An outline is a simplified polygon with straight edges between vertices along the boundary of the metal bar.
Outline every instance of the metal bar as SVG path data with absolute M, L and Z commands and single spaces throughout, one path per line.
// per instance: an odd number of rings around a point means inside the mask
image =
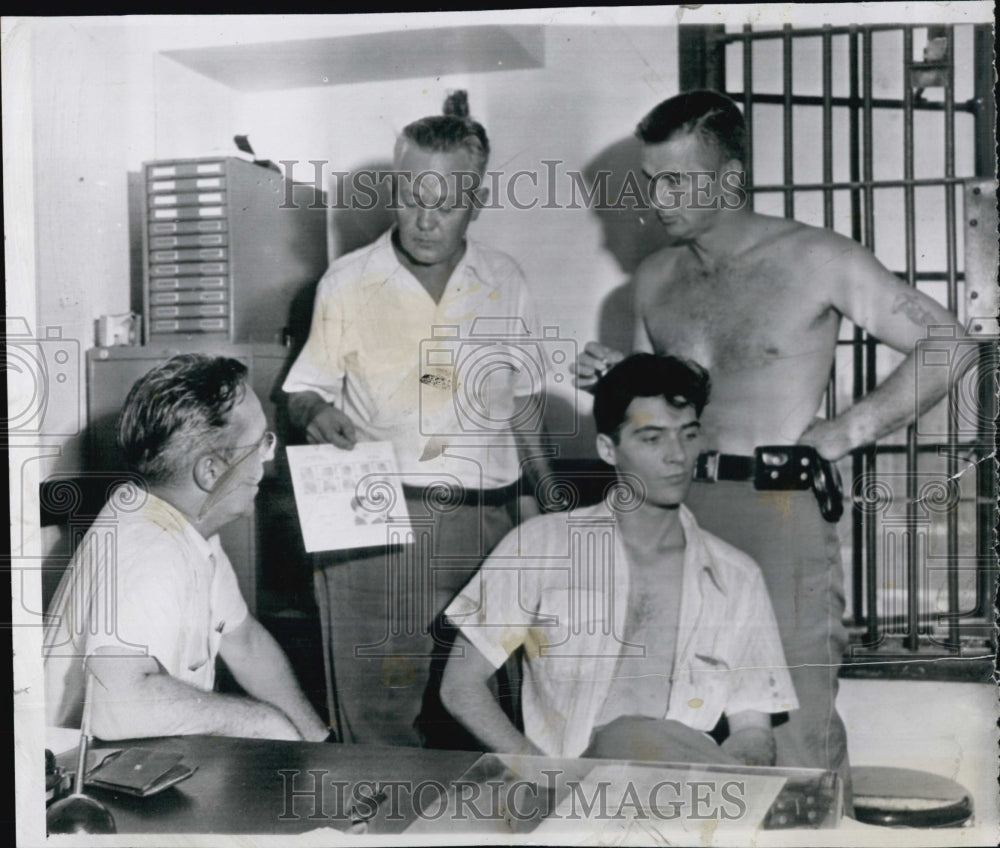
M 784 203 L 784 217 L 789 218 L 794 218 L 794 193 L 791 187 L 793 183 L 793 144 L 792 81 L 792 35 L 791 26 L 787 24 L 783 28 L 783 161 Z
M 996 155 L 996 129 L 995 74 L 993 58 L 994 48 L 994 36 L 993 27 L 988 24 L 974 25 L 974 107 L 976 144 L 975 149 L 976 175 L 980 177 L 995 177 L 997 172 Z
M 859 55 L 857 26 L 852 26 L 848 37 L 849 49 L 849 89 L 850 93 L 848 110 L 849 132 L 849 176 L 852 183 L 860 183 L 860 105 L 858 63 Z M 860 626 L 865 622 L 864 597 L 864 532 L 866 517 L 858 505 L 852 508 L 852 561 L 851 584 L 853 619 L 855 625 Z M 852 399 L 855 404 L 864 396 L 864 376 L 863 363 L 864 355 L 863 330 L 855 325 L 850 343 L 852 347 Z M 854 241 L 862 242 L 861 198 L 859 188 L 852 188 L 850 192 L 851 224 L 851 234 Z M 852 479 L 856 480 L 864 476 L 864 450 L 854 450 L 852 454 Z M 874 610 L 870 610 L 870 616 L 874 618 Z
M 977 468 L 977 561 L 979 565 L 979 577 L 977 589 L 977 607 L 980 614 L 993 620 L 997 587 L 997 575 L 998 565 L 994 548 L 993 535 L 996 524 L 996 507 L 997 503 L 996 480 L 993 464 L 983 468 Z M 998 400 L 993 379 L 979 379 L 977 383 L 980 407 L 978 440 L 983 446 L 985 455 L 994 447 L 996 435 L 992 427 L 998 416 Z M 987 343 L 979 346 L 978 368 L 981 374 L 992 374 L 996 367 L 996 352 L 994 344 Z M 994 633 L 994 647 L 996 647 L 996 633 Z
M 745 151 L 746 160 L 743 164 L 745 169 L 745 188 L 750 189 L 753 184 L 753 76 L 752 53 L 752 38 L 748 37 L 743 40 L 743 107 L 746 130 L 745 137 Z M 748 36 L 753 32 L 750 24 L 744 24 L 743 33 Z M 754 199 L 752 193 L 747 197 L 752 211 L 754 204 Z
M 823 34 L 822 44 L 823 123 L 822 166 L 824 183 L 833 183 L 833 149 L 832 102 L 832 37 L 828 31 Z M 826 392 L 825 412 L 828 420 L 835 419 L 837 412 L 836 396 L 837 370 L 836 359 L 834 359 Z M 823 219 L 825 228 L 833 230 L 834 218 L 834 210 L 833 193 L 831 189 L 823 189 Z
M 862 78 L 863 106 L 862 179 L 864 186 L 864 246 L 874 253 L 875 248 L 874 211 L 874 190 L 871 186 L 873 175 L 872 29 L 866 26 L 863 31 L 862 60 Z M 877 537 L 875 516 L 868 516 L 865 522 L 865 540 L 866 642 L 870 645 L 878 645 L 880 626 L 878 614 L 877 581 Z M 876 385 L 876 346 L 871 336 L 865 332 L 865 395 Z M 864 449 L 864 473 L 870 476 L 876 474 L 877 458 L 873 445 Z
M 871 187 L 877 189 L 919 187 L 934 187 L 952 185 L 964 183 L 969 177 L 954 177 L 949 177 L 902 179 L 873 181 L 869 183 L 865 182 L 841 181 L 803 183 L 795 186 L 796 191 L 846 190 Z M 778 192 L 787 190 L 787 186 L 783 184 L 766 184 L 753 187 L 753 192 Z
M 948 622 L 948 645 L 956 652 L 959 648 L 959 629 L 958 518 L 957 508 L 947 512 L 947 568 Z M 955 172 L 954 57 L 954 26 L 946 26 L 946 50 L 948 66 L 944 90 L 944 169 L 946 177 L 953 177 Z M 947 279 L 947 307 L 953 313 L 957 312 L 958 304 L 956 214 L 955 186 L 948 186 L 945 190 L 945 212 Z M 957 439 L 957 411 L 953 402 L 948 401 L 947 440 L 950 447 Z M 954 480 L 958 473 L 957 457 L 949 449 L 947 460 L 947 475 Z
M 833 183 L 832 72 L 832 37 L 828 31 L 823 34 L 822 47 L 823 124 L 823 146 L 822 150 L 823 164 L 823 183 L 828 185 Z M 832 189 L 825 187 L 823 202 L 824 227 L 829 228 L 833 227 L 834 210 Z
M 909 24 L 889 23 L 885 24 L 869 24 L 864 26 L 865 32 L 879 32 L 898 31 L 903 29 L 907 26 L 914 26 Z M 795 30 L 795 37 L 802 38 L 822 36 L 826 30 L 826 27 L 804 27 Z M 769 30 L 756 30 L 753 35 L 754 40 L 774 39 L 783 37 L 783 31 L 775 29 Z M 714 39 L 727 42 L 738 40 L 743 36 L 738 33 L 724 32 L 713 36 Z M 848 35 L 854 30 L 855 26 L 841 26 L 839 27 L 830 27 L 830 32 L 834 35 Z
M 996 123 L 994 51 L 994 33 L 991 24 L 974 26 L 974 96 L 977 107 L 974 114 L 975 130 L 975 156 L 976 176 L 984 178 L 996 178 Z M 996 518 L 995 509 L 997 497 L 995 476 L 991 467 L 983 470 L 977 469 L 977 561 L 980 565 L 977 586 L 977 607 L 981 615 L 993 617 L 997 574 L 997 562 L 994 550 L 993 536 Z M 995 444 L 993 425 L 998 413 L 997 397 L 992 380 L 981 379 L 977 381 L 979 394 L 978 438 L 982 444 L 991 446 Z M 992 344 L 982 344 L 980 348 L 978 367 L 981 374 L 990 374 L 995 368 L 995 350 Z
M 907 499 L 906 518 L 906 537 L 908 541 L 906 550 L 907 622 L 904 646 L 913 652 L 919 649 L 919 590 L 917 522 L 917 475 L 919 471 L 915 426 L 911 424 L 907 428 L 906 495 Z M 914 176 L 914 117 L 912 104 L 913 96 L 909 80 L 913 51 L 913 26 L 903 28 L 903 74 L 904 96 L 903 123 L 903 170 L 905 179 L 912 180 Z M 903 188 L 904 198 L 905 260 L 908 286 L 915 287 L 916 281 L 915 193 L 913 185 L 908 185 Z
M 725 31 L 724 25 L 691 25 L 680 25 L 678 32 L 679 83 L 682 92 L 697 89 L 710 89 L 724 92 L 725 84 L 725 41 L 716 36 Z
M 985 450 L 985 446 L 976 442 L 957 442 L 953 445 L 949 446 L 939 443 L 918 445 L 918 453 L 938 456 L 942 456 L 942 448 L 951 448 L 959 453 L 963 450 L 967 451 L 966 457 L 970 463 L 976 460 L 971 457 L 977 456 L 981 459 L 985 458 L 989 452 Z M 880 444 L 873 449 L 878 455 L 888 455 L 905 454 L 907 450 L 906 444 Z
M 915 279 L 919 282 L 926 281 L 935 281 L 950 280 L 951 274 L 946 270 L 944 271 L 919 271 L 914 274 Z M 952 272 L 957 281 L 961 281 L 965 279 L 965 273 L 954 269 Z M 891 273 L 902 279 L 906 279 L 905 272 L 896 271 Z
M 763 93 L 751 93 L 752 100 L 756 103 L 771 105 L 782 105 L 785 99 L 783 94 Z M 821 107 L 823 103 L 822 95 L 811 95 L 797 94 L 792 96 L 792 105 Z M 872 98 L 872 106 L 877 109 L 901 109 L 904 105 L 904 100 L 893 98 Z M 913 103 L 913 108 L 917 111 L 944 111 L 943 103 L 936 101 L 922 101 Z M 978 102 L 975 98 L 954 104 L 956 111 L 974 114 L 978 106 Z M 832 104 L 836 107 L 851 107 L 850 97 L 833 97 Z

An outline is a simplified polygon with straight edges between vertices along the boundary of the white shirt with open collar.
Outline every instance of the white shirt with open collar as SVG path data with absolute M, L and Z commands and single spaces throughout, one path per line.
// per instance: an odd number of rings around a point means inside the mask
M 537 375 L 545 373 L 538 346 L 539 337 L 534 308 L 519 266 L 509 257 L 467 238 L 466 252 L 452 274 L 437 305 L 419 282 L 399 261 L 391 244 L 392 228 L 370 244 L 334 261 L 318 285 L 309 337 L 282 387 L 285 392 L 313 391 L 347 413 L 357 428 L 359 440 L 387 440 L 393 442 L 403 481 L 420 487 L 432 479 L 453 479 L 469 489 L 499 488 L 517 480 L 520 473 L 515 444 L 508 425 L 516 410 L 515 396 L 528 397 L 544 390 Z M 488 407 L 486 420 L 469 413 L 472 390 Z
M 516 528 L 504 539 L 446 611 L 446 615 L 496 668 L 521 645 L 525 646 L 523 709 L 526 735 L 550 756 L 577 756 L 588 746 L 594 725 L 609 690 L 620 652 L 641 653 L 643 647 L 624 643 L 629 564 L 613 510 L 606 502 L 570 512 L 540 516 Z M 679 721 L 697 730 L 710 731 L 722 715 L 747 710 L 778 714 L 798 707 L 763 578 L 753 559 L 700 528 L 686 506 L 679 513 L 686 540 L 676 662 L 663 718 Z

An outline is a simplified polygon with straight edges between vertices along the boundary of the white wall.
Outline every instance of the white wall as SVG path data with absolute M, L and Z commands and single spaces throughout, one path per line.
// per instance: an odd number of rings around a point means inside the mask
M 677 29 L 665 13 L 657 25 L 586 25 L 567 13 L 545 28 L 543 68 L 242 94 L 183 66 L 162 51 L 255 40 L 328 36 L 403 25 L 402 19 L 275 18 L 265 26 L 250 19 L 155 19 L 34 21 L 32 99 L 34 112 L 38 325 L 59 327 L 84 350 L 94 344 L 93 323 L 100 314 L 126 311 L 130 304 L 127 176 L 148 159 L 194 156 L 229 150 L 234 133 L 248 133 L 258 153 L 268 158 L 300 160 L 296 178 L 312 179 L 311 159 L 326 161 L 328 173 L 388 163 L 396 134 L 409 120 L 438 112 L 448 89 L 468 88 L 474 116 L 486 124 L 493 146 L 490 168 L 501 171 L 501 194 L 515 171 L 530 170 L 547 179 L 541 160 L 557 160 L 558 200 L 568 201 L 568 171 L 627 164 L 631 128 L 652 105 L 677 91 Z M 580 344 L 597 337 L 628 344 L 627 293 L 621 286 L 640 257 L 660 243 L 658 227 L 626 215 L 598 216 L 588 209 L 516 209 L 503 197 L 504 208 L 484 210 L 471 234 L 513 255 L 524 267 L 544 321 L 558 326 L 561 337 Z M 374 236 L 388 223 L 385 216 L 331 211 L 329 246 L 334 257 Z M 917 225 L 921 270 L 943 268 L 943 237 L 931 224 L 940 212 L 939 189 L 921 199 Z M 819 112 L 796 110 L 796 179 L 819 178 Z M 901 202 L 879 195 L 877 249 L 889 267 L 902 268 Z M 780 181 L 780 107 L 757 107 L 757 128 L 774 132 L 773 142 L 756 144 L 757 182 Z M 875 94 L 898 96 L 902 79 L 898 36 L 877 36 Z M 939 135 L 926 127 L 940 115 L 918 116 L 917 175 L 939 175 L 943 159 Z M 795 92 L 820 93 L 819 39 L 795 46 Z M 755 48 L 755 82 L 763 90 L 780 91 L 780 40 Z M 885 117 L 876 134 L 888 153 L 876 157 L 876 176 L 897 176 L 899 122 Z M 563 409 L 553 411 L 561 426 L 568 406 L 577 402 L 586 423 L 589 399 L 571 391 L 566 381 L 552 388 Z M 845 38 L 835 38 L 834 91 L 846 94 Z M 958 30 L 959 99 L 970 95 L 968 88 L 966 29 Z M 796 211 L 800 219 L 822 224 L 819 195 L 799 198 Z M 958 132 L 958 174 L 971 173 L 969 132 Z M 729 85 L 739 91 L 740 46 L 728 48 Z M 63 466 L 78 462 L 78 440 L 55 440 L 64 450 Z M 849 207 L 838 198 L 836 228 L 849 233 Z M 758 198 L 758 208 L 780 213 L 780 195 Z M 587 431 L 568 451 L 590 452 Z M 521 178 L 522 197 L 546 199 Z M 846 178 L 846 158 L 836 157 L 835 178 Z M 837 117 L 836 139 L 846 141 L 846 122 Z M 925 289 L 943 298 L 941 285 Z M 467 23 L 493 20 L 465 17 Z
M 325 160 L 331 172 L 389 163 L 395 135 L 410 120 L 438 112 L 449 88 L 468 88 L 474 116 L 486 125 L 493 147 L 490 167 L 502 172 L 499 184 L 504 191 L 514 170 L 540 171 L 542 159 L 558 160 L 559 199 L 568 200 L 568 170 L 581 170 L 610 145 L 629 137 L 636 122 L 653 104 L 677 91 L 676 27 L 668 26 L 626 27 L 565 25 L 546 28 L 543 68 L 244 94 L 185 68 L 161 51 L 212 41 L 182 20 L 160 26 L 56 21 L 39 23 L 35 29 L 34 93 L 39 325 L 58 326 L 84 350 L 94 345 L 93 323 L 100 314 L 126 312 L 130 304 L 127 174 L 149 159 L 195 156 L 230 149 L 233 134 L 247 133 L 260 156 L 301 161 L 296 178 L 312 179 L 311 159 Z M 503 198 L 504 209 L 485 209 L 471 234 L 514 256 L 523 265 L 545 323 L 559 326 L 560 336 L 582 344 L 598 335 L 601 300 L 626 279 L 635 259 L 634 232 L 626 240 L 624 267 L 603 245 L 605 235 L 595 214 L 587 210 L 515 209 Z M 330 249 L 335 256 L 376 234 L 386 223 L 385 215 L 366 218 L 331 211 Z M 60 468 L 72 468 L 79 460 L 79 440 L 63 440 Z M 544 170 L 537 193 L 523 178 L 519 195 L 543 203 Z M 578 400 L 566 379 L 556 391 L 568 405 Z M 307 34 L 289 24 L 284 28 L 297 37 Z M 577 450 L 589 452 L 589 433 Z M 258 28 L 257 38 L 278 37 Z M 655 231 L 643 250 L 657 244 Z
M 559 200 L 569 200 L 567 170 L 581 170 L 608 146 L 627 137 L 643 114 L 660 100 L 677 92 L 677 31 L 675 27 L 608 27 L 554 26 L 546 29 L 544 68 L 382 82 L 243 95 L 234 127 L 249 134 L 256 150 L 272 159 L 295 159 L 303 163 L 294 171 L 298 179 L 313 180 L 312 159 L 328 161 L 327 171 L 348 171 L 390 163 L 394 140 L 404 124 L 428 114 L 439 114 L 448 89 L 467 88 L 473 116 L 485 125 L 492 144 L 489 168 L 500 171 L 501 196 L 505 195 L 512 174 L 522 169 L 538 173 L 538 191 L 525 176 L 518 181 L 518 199 L 526 203 L 537 200 L 534 209 L 517 209 L 503 196 L 501 209 L 485 209 L 469 233 L 514 257 L 524 268 L 544 323 L 558 326 L 560 337 L 581 344 L 597 336 L 601 302 L 627 275 L 603 244 L 604 236 L 597 215 L 587 210 L 544 209 L 547 174 L 541 160 L 561 160 L 557 169 Z M 339 255 L 378 233 L 387 222 L 383 215 L 332 211 L 331 255 Z M 579 401 L 566 380 L 553 389 L 566 405 Z M 591 452 L 588 436 L 568 450 Z M 590 411 L 585 398 L 581 412 Z

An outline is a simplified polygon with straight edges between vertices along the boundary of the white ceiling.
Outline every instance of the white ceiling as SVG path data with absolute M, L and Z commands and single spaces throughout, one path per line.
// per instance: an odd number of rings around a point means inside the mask
M 544 67 L 544 27 L 537 25 L 482 25 L 432 28 L 258 43 L 246 43 L 163 51 L 164 55 L 199 73 L 240 91 L 254 92 L 396 79 Z

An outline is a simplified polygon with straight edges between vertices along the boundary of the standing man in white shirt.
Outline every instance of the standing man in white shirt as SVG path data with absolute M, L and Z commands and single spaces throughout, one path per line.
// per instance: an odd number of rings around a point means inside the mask
M 437 695 L 438 678 L 454 634 L 438 615 L 516 520 L 535 511 L 534 498 L 519 496 L 523 462 L 539 463 L 535 442 L 541 415 L 521 415 L 540 402 L 539 370 L 524 367 L 524 355 L 538 340 L 534 311 L 520 267 L 509 257 L 465 237 L 486 198 L 482 180 L 490 147 L 484 128 L 469 118 L 465 92 L 457 92 L 445 104 L 445 115 L 423 118 L 405 127 L 395 148 L 395 225 L 373 243 L 335 260 L 318 286 L 309 338 L 284 383 L 291 420 L 311 442 L 351 449 L 357 440 L 385 440 L 393 442 L 410 517 L 431 524 L 428 550 L 359 549 L 332 556 L 325 573 L 331 581 L 333 664 L 344 741 L 458 747 L 471 743 L 440 707 Z
M 461 629 L 441 685 L 444 704 L 489 750 L 511 753 L 772 765 L 776 756 L 771 716 L 798 708 L 761 571 L 747 555 L 700 528 L 684 503 L 702 442 L 700 417 L 709 395 L 708 373 L 696 365 L 673 357 L 639 353 L 619 362 L 596 384 L 594 405 L 598 454 L 615 468 L 619 487 L 596 506 L 534 518 L 506 536 L 445 613 Z M 485 684 L 495 668 L 524 646 L 524 733 L 508 721 Z M 709 735 L 725 715 L 729 733 L 720 745 Z

